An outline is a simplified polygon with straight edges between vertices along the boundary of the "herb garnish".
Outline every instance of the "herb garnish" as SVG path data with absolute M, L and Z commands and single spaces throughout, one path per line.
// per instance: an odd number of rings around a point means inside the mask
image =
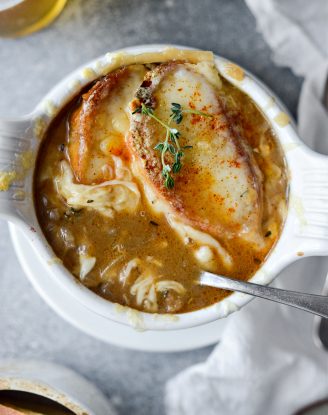
M 177 103 L 171 103 L 171 112 L 169 120 L 167 124 L 158 118 L 154 113 L 154 109 L 142 103 L 132 112 L 132 114 L 139 113 L 146 115 L 152 118 L 165 128 L 166 132 L 165 140 L 157 144 L 154 149 L 159 151 L 161 155 L 162 173 L 164 180 L 164 184 L 167 189 L 172 189 L 175 183 L 171 173 L 176 174 L 181 170 L 182 166 L 181 159 L 184 155 L 184 150 L 192 148 L 193 147 L 189 145 L 181 147 L 179 143 L 180 133 L 177 129 L 170 126 L 171 122 L 175 121 L 176 124 L 180 124 L 183 119 L 183 113 L 187 113 L 199 115 L 201 116 L 212 117 L 212 115 L 196 110 L 188 108 L 183 110 L 181 105 Z M 174 159 L 172 165 L 165 163 L 165 154 L 170 153 Z
M 208 117 L 212 117 L 214 115 L 200 111 L 190 108 L 186 109 L 182 109 L 182 106 L 178 103 L 172 103 L 171 106 L 171 118 L 178 124 L 180 124 L 183 118 L 183 113 L 195 114 L 196 115 Z

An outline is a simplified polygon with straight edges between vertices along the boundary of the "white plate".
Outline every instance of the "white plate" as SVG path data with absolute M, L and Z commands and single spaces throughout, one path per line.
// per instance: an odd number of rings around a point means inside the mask
M 210 345 L 218 342 L 226 323 L 225 318 L 205 325 L 192 328 L 175 331 L 151 331 L 139 332 L 127 326 L 121 325 L 94 313 L 85 307 L 71 296 L 68 291 L 63 289 L 51 278 L 47 278 L 48 271 L 38 259 L 24 234 L 18 228 L 11 224 L 9 224 L 10 233 L 16 253 L 24 271 L 34 287 L 47 303 L 51 306 L 53 310 L 70 323 L 79 329 L 90 335 L 113 345 L 142 351 L 157 352 L 173 352 L 190 350 Z

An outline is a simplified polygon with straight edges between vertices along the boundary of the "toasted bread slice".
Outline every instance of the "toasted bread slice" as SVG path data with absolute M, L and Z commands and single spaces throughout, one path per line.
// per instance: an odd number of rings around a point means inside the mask
M 141 82 L 146 71 L 142 65 L 134 65 L 116 70 L 101 79 L 86 93 L 82 96 L 82 100 L 70 117 L 69 126 L 68 154 L 73 172 L 77 181 L 84 184 L 95 184 L 111 179 L 112 170 L 110 154 L 127 158 L 128 154 L 125 149 L 124 135 L 129 130 L 128 104 Z
M 172 121 L 170 125 L 180 131 L 179 146 L 193 146 L 185 151 L 180 172 L 172 174 L 176 183 L 172 189 L 165 188 L 162 172 L 162 164 L 159 151 L 153 149 L 157 144 L 164 141 L 166 132 L 162 125 L 148 115 L 137 113 L 133 114 L 128 142 L 139 169 L 134 169 L 144 185 L 150 186 L 157 196 L 166 202 L 171 212 L 188 224 L 211 234 L 219 239 L 241 237 L 257 244 L 262 242 L 261 226 L 262 216 L 262 176 L 251 149 L 230 120 L 223 99 L 219 94 L 220 80 L 216 67 L 208 63 L 193 64 L 173 61 L 159 65 L 153 70 L 148 72 L 131 105 L 132 112 L 141 102 L 153 109 L 155 115 L 165 123 L 169 122 L 172 102 L 180 104 L 182 109 L 193 109 L 204 112 L 210 116 L 202 116 L 195 114 L 185 113 L 179 126 Z M 174 157 L 167 152 L 165 162 L 172 165 Z

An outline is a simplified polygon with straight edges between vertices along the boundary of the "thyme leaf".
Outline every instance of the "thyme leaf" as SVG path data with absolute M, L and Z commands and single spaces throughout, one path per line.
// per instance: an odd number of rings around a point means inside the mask
M 172 120 L 176 122 L 178 124 L 180 124 L 183 118 L 182 113 L 182 108 L 180 104 L 176 103 L 172 103 L 171 106 L 171 114 Z
M 181 105 L 177 103 L 172 103 L 171 106 L 171 119 L 177 123 L 178 124 L 180 124 L 183 119 L 183 113 L 195 114 L 196 115 L 207 117 L 211 117 L 214 115 L 197 110 L 191 108 L 183 109 Z

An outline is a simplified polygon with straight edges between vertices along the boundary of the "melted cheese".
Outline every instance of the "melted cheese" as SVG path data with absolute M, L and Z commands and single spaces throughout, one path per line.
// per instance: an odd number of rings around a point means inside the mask
M 245 76 L 244 72 L 242 68 L 235 64 L 230 62 L 225 65 L 225 71 L 227 75 L 239 82 L 243 80 Z
M 166 292 L 170 290 L 175 291 L 178 295 L 183 296 L 186 291 L 182 284 L 172 280 L 162 280 L 156 282 L 156 278 L 151 275 L 145 275 L 139 276 L 132 286 L 130 290 L 130 294 L 136 297 L 136 302 L 138 306 L 142 306 L 148 311 L 153 312 L 157 312 L 158 310 L 157 294 L 161 292 Z
M 168 192 L 163 183 L 162 166 L 155 147 L 163 138 L 163 126 L 145 114 L 137 114 L 132 116 L 131 128 L 129 141 L 135 160 L 141 166 L 136 171 L 141 179 L 149 182 L 157 196 L 169 204 L 182 221 L 219 239 L 223 237 L 230 238 L 238 237 L 255 245 L 260 249 L 264 246 L 261 231 L 262 200 L 262 175 L 252 151 L 245 138 L 231 123 L 230 115 L 225 108 L 225 104 L 218 91 L 222 84 L 214 67 L 210 63 L 195 64 L 170 62 L 150 71 L 145 79 L 149 86 L 141 87 L 139 94 L 145 94 L 148 100 L 154 103 L 154 110 L 157 118 L 166 122 L 170 121 L 171 103 L 178 103 L 186 111 L 178 127 L 180 135 L 179 140 L 180 146 L 189 148 L 182 160 L 183 168 L 174 178 L 175 182 L 174 189 Z M 191 115 L 187 113 L 192 110 L 205 112 L 207 116 Z M 171 160 L 167 155 L 165 160 Z
M 190 238 L 193 240 L 194 252 L 195 257 L 202 266 L 206 266 L 208 270 L 211 270 L 213 266 L 212 258 L 209 259 L 209 255 L 208 250 L 206 250 L 207 254 L 205 259 L 203 250 L 199 252 L 199 248 L 206 247 L 213 250 L 218 256 L 226 267 L 227 269 L 231 269 L 233 262 L 232 258 L 227 251 L 223 248 L 219 242 L 210 235 L 185 224 L 176 218 L 168 203 L 165 203 L 163 199 L 157 198 L 148 182 L 144 181 L 143 185 L 144 193 L 150 209 L 157 214 L 164 214 L 167 219 L 170 226 L 181 238 L 187 245 Z M 138 167 L 136 164 L 133 168 L 135 174 L 138 168 Z
M 157 297 L 158 293 L 165 292 L 171 290 L 175 291 L 179 295 L 184 295 L 186 291 L 183 285 L 173 280 L 159 280 L 160 276 L 157 268 L 151 265 L 163 266 L 150 258 L 150 261 L 144 261 L 139 258 L 135 258 L 131 260 L 124 266 L 119 275 L 119 281 L 124 286 L 130 283 L 130 294 L 135 297 L 136 303 L 140 308 L 141 306 L 150 312 L 158 312 L 158 306 Z
M 83 280 L 90 272 L 94 267 L 96 262 L 96 258 L 94 257 L 92 257 L 86 254 L 81 253 L 80 256 L 80 279 Z
M 283 127 L 287 126 L 290 122 L 290 118 L 289 117 L 286 113 L 282 112 L 280 112 L 274 117 L 274 121 L 276 122 L 279 127 Z
M 111 155 L 123 156 L 127 157 L 127 150 L 125 144 L 124 137 L 129 128 L 129 120 L 128 115 L 129 111 L 128 104 L 142 81 L 146 70 L 143 65 L 134 65 L 134 66 L 121 69 L 101 79 L 84 95 L 81 103 L 72 114 L 70 118 L 69 127 L 68 153 L 74 174 L 78 181 L 84 184 L 95 184 L 109 179 L 111 175 L 107 174 L 111 167 Z
M 61 176 L 55 178 L 54 180 L 57 190 L 65 199 L 67 204 L 75 209 L 86 208 L 95 209 L 105 216 L 112 217 L 116 211 L 135 212 L 140 202 L 140 193 L 136 184 L 130 180 L 125 180 L 115 179 L 104 182 L 98 185 L 84 185 L 74 183 L 73 174 L 67 162 L 62 160 L 61 168 L 62 172 Z M 118 175 L 123 174 L 124 171 L 122 167 L 121 172 L 118 168 Z
M 14 182 L 17 177 L 17 175 L 16 171 L 0 171 L 0 191 L 7 191 L 12 183 Z
M 222 246 L 219 242 L 210 235 L 204 232 L 198 230 L 190 226 L 185 224 L 180 221 L 172 214 L 168 214 L 167 217 L 168 221 L 173 229 L 177 232 L 187 245 L 191 239 L 193 244 L 195 243 L 202 248 L 212 248 L 216 253 L 223 263 L 227 269 L 231 269 L 233 262 L 232 258 L 226 250 Z M 201 265 L 207 264 L 211 269 L 210 263 L 212 258 L 208 258 L 208 249 L 206 249 L 207 255 L 205 256 L 203 255 L 204 249 L 201 255 L 199 253 L 199 249 L 194 251 L 196 259 L 200 262 Z
M 160 52 L 149 52 L 138 54 L 130 54 L 125 52 L 109 53 L 105 56 L 109 59 L 109 63 L 103 66 L 100 71 L 101 74 L 106 74 L 120 67 L 135 64 L 145 64 L 166 62 L 172 60 L 177 60 L 186 61 L 192 63 L 197 63 L 207 61 L 214 62 L 214 57 L 213 53 L 209 51 L 191 50 L 185 50 L 168 47 Z

